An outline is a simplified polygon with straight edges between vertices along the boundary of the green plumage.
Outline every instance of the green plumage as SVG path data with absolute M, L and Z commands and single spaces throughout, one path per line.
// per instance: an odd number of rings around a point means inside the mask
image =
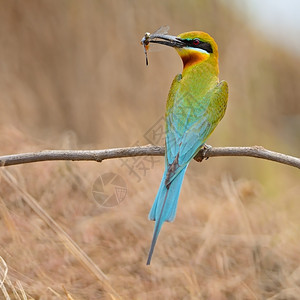
M 190 67 L 189 72 L 185 72 L 176 76 L 173 82 L 169 93 L 166 110 L 166 141 L 167 165 L 171 164 L 179 153 L 179 164 L 170 179 L 177 174 L 176 170 L 180 171 L 197 153 L 224 115 L 226 108 L 228 96 L 228 84 L 224 81 L 218 82 L 217 71 L 209 64 L 204 62 L 200 64 Z

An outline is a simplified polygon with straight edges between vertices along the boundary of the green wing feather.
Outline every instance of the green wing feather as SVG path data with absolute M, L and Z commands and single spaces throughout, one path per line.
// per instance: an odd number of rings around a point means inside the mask
M 173 82 L 171 90 L 176 91 L 169 95 L 169 100 L 174 105 L 167 107 L 166 117 L 166 154 L 167 162 L 170 166 L 176 160 L 177 166 L 173 168 L 172 173 L 167 180 L 171 181 L 182 170 L 197 153 L 223 117 L 226 109 L 228 96 L 228 87 L 227 82 L 223 81 L 215 84 L 205 91 L 199 96 L 191 93 L 186 87 L 181 85 L 180 77 L 177 76 Z

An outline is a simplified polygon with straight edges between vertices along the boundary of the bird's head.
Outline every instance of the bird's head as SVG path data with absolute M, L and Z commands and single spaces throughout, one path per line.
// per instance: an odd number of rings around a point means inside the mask
M 184 69 L 199 63 L 206 61 L 217 67 L 218 65 L 218 48 L 216 43 L 212 37 L 208 34 L 204 32 L 198 31 L 192 31 L 180 34 L 177 36 L 165 35 L 157 34 L 149 35 L 147 39 L 147 43 L 157 43 L 169 46 L 174 48 L 178 53 L 183 61 Z

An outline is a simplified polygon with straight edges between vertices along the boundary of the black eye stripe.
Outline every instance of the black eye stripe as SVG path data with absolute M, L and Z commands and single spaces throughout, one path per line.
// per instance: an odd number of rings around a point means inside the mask
M 204 42 L 198 39 L 196 40 L 199 40 L 199 44 L 197 45 L 194 44 L 194 40 L 193 39 L 191 40 L 185 40 L 186 45 L 189 47 L 202 49 L 208 52 L 209 53 L 213 53 L 213 50 L 211 44 L 207 42 Z

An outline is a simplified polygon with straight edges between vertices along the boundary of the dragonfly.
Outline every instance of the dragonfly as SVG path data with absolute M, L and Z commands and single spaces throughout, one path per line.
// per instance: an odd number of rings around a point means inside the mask
M 147 52 L 148 54 L 150 40 L 155 43 L 155 39 L 159 38 L 164 39 L 167 34 L 169 30 L 169 26 L 165 25 L 167 26 L 162 26 L 152 34 L 151 34 L 148 32 L 147 31 L 141 41 L 141 43 L 144 47 L 144 50 L 146 62 L 146 66 L 148 66 L 149 63 L 148 56 Z

